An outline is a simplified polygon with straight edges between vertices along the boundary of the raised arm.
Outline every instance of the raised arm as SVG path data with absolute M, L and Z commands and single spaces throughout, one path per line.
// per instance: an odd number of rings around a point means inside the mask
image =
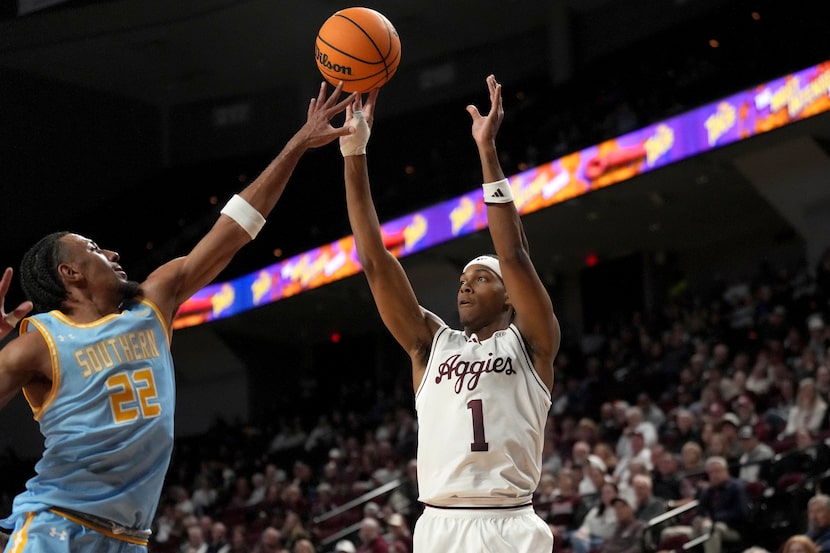
M 492 74 L 486 78 L 491 103 L 489 113 L 483 116 L 473 104 L 467 107 L 472 119 L 472 134 L 478 149 L 482 170 L 488 222 L 492 241 L 499 260 L 508 297 L 516 313 L 514 321 L 530 347 L 536 369 L 550 389 L 553 383 L 553 362 L 560 344 L 560 328 L 549 296 L 530 258 L 528 244 L 520 217 L 513 201 L 509 184 L 505 178 L 499 160 L 495 140 L 504 115 L 500 85 Z
M 281 195 L 300 158 L 310 149 L 328 144 L 343 135 L 354 131 L 348 127 L 335 128 L 331 124 L 332 117 L 343 111 L 352 100 L 353 94 L 339 102 L 343 84 L 337 86 L 331 95 L 327 97 L 327 85 L 322 83 L 317 97 L 310 100 L 306 121 L 262 173 L 222 210 L 222 214 L 213 226 L 188 255 L 174 260 L 162 266 L 152 273 L 142 285 L 142 292 L 157 304 L 170 322 L 180 305 L 195 293 L 213 280 L 229 263 L 237 251 L 254 238 Z
M 344 156 L 344 174 L 348 215 L 359 258 L 381 318 L 390 332 L 412 359 L 413 371 L 413 385 L 417 388 L 426 365 L 433 334 L 439 323 L 432 315 L 421 308 L 411 285 L 400 263 L 385 247 L 375 206 L 371 194 L 365 149 L 369 136 L 377 95 L 374 90 L 363 107 L 359 96 L 347 110 L 347 125 L 352 125 L 358 130 L 355 134 L 341 138 L 341 150 Z

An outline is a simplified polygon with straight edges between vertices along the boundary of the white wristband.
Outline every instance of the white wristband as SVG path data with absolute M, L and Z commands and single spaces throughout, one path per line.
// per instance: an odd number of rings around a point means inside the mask
M 231 218 L 245 230 L 250 235 L 251 239 L 255 238 L 265 224 L 265 218 L 252 206 L 243 198 L 236 193 L 222 209 L 221 213 Z
M 366 121 L 362 111 L 356 111 L 352 113 L 353 120 L 351 124 L 354 128 L 355 132 L 345 136 L 340 139 L 340 145 L 341 153 L 344 157 L 356 155 L 362 155 L 366 153 L 366 148 L 370 135 L 370 129 Z
M 484 203 L 511 203 L 514 199 L 508 180 L 506 178 L 495 182 L 485 183 L 482 185 L 484 193 Z

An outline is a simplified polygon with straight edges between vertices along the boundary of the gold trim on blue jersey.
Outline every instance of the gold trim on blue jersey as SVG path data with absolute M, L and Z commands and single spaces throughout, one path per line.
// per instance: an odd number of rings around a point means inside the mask
M 73 515 L 57 508 L 50 508 L 49 511 L 68 520 L 109 537 L 121 541 L 137 545 L 148 546 L 149 539 L 143 539 L 116 533 L 111 530 L 92 522 Z
M 33 318 L 26 318 L 21 329 L 22 334 L 29 323 L 34 325 L 46 343 L 50 351 L 51 367 L 51 385 L 50 390 L 43 402 L 39 405 L 35 406 L 24 385 L 23 389 L 24 396 L 32 411 L 34 420 L 39 420 L 44 410 L 52 404 L 57 396 L 60 386 L 61 380 L 60 359 L 58 349 L 50 332 L 41 322 Z
M 26 520 L 19 530 L 13 533 L 10 537 L 8 548 L 8 553 L 19 553 L 25 550 L 28 540 L 28 531 L 37 513 L 31 512 L 26 514 Z

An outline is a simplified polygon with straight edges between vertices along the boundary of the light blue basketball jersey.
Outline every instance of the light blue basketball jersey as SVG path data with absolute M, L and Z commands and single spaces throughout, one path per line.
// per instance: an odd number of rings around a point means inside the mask
M 41 511 L 53 505 L 105 518 L 129 528 L 149 529 L 155 514 L 173 448 L 175 383 L 167 327 L 153 302 L 132 302 L 121 314 L 108 315 L 90 324 L 77 324 L 57 310 L 24 319 L 20 333 L 39 331 L 48 343 L 52 358 L 52 390 L 41 407 L 32 409 L 45 440 L 45 452 L 35 467 L 36 475 L 27 482 L 26 491 L 15 497 L 12 515 L 5 522 L 13 523 L 28 512 Z

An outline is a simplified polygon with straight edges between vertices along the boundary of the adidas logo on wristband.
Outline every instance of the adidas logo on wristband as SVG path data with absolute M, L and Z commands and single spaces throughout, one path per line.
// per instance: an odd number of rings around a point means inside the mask
M 503 179 L 499 181 L 483 184 L 485 203 L 509 203 L 513 202 L 513 195 L 507 179 Z

